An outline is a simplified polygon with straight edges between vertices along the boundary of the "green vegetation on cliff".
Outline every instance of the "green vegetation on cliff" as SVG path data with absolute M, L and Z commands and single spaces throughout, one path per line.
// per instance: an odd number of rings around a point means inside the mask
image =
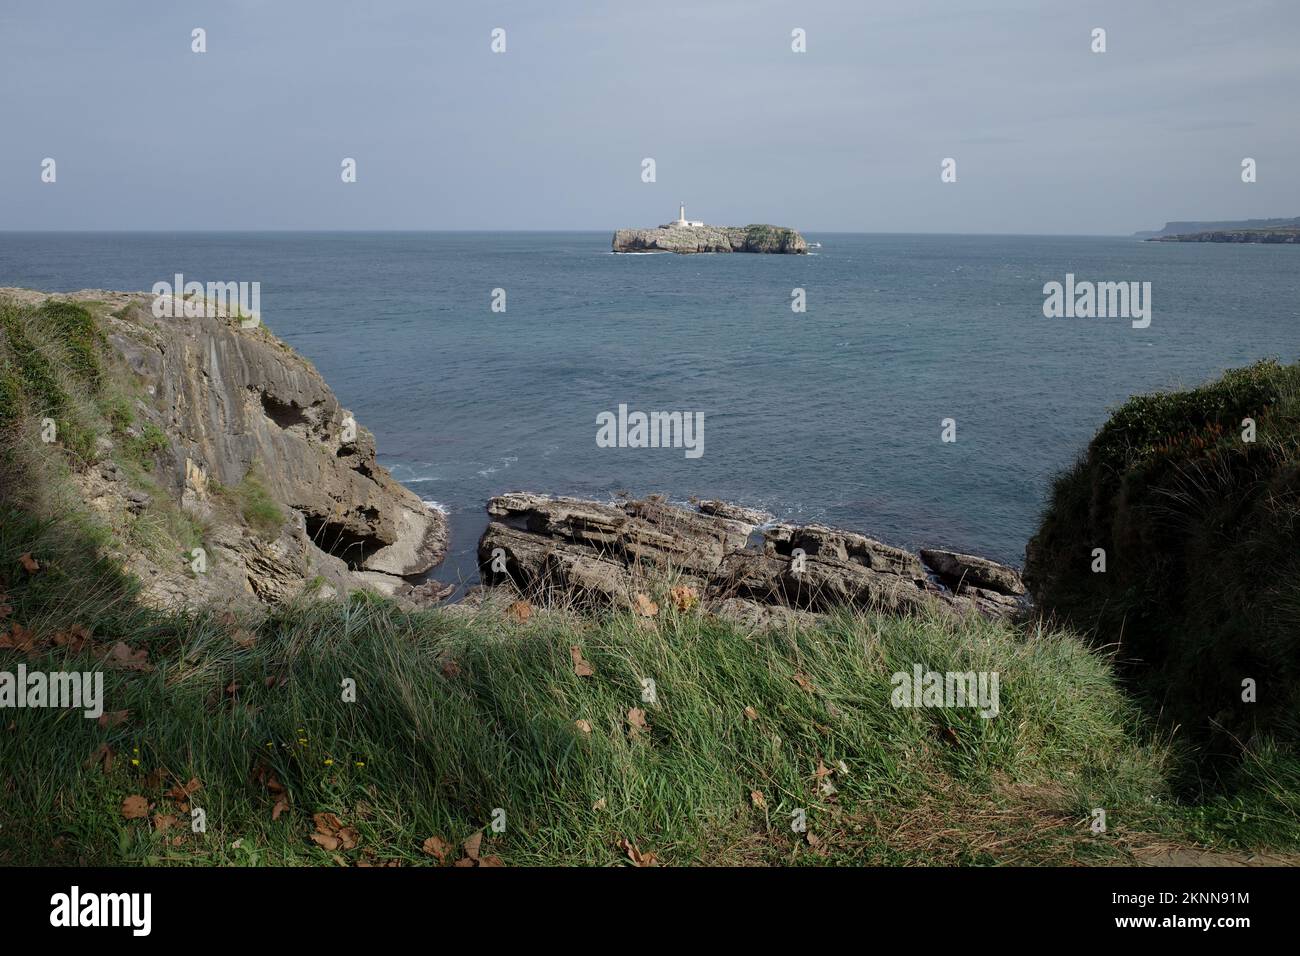
M 1268 361 L 1229 372 L 1213 383 L 1185 391 L 1134 397 L 1114 413 L 1074 468 L 1057 480 L 1041 529 L 1028 550 L 1026 578 L 1040 607 L 1113 648 L 1134 686 L 1211 756 L 1238 757 L 1272 739 L 1288 749 L 1300 741 L 1300 368 Z M 1094 548 L 1105 551 L 1105 573 L 1094 572 Z M 1300 780 L 1300 767 L 1292 763 L 1290 773 Z

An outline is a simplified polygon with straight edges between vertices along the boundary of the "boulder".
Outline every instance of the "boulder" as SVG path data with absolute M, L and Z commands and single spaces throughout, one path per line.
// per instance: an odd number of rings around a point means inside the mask
M 947 586 L 956 589 L 967 587 L 983 589 L 999 595 L 1019 596 L 1026 592 L 1020 574 L 1016 570 L 981 557 L 949 551 L 933 549 L 922 549 L 920 553 L 922 559 Z
M 764 514 L 715 501 L 699 502 L 694 510 L 669 503 L 659 496 L 608 503 L 512 492 L 492 499 L 487 505 L 491 520 L 480 541 L 478 554 L 483 582 L 490 587 L 507 585 L 542 602 L 605 607 L 629 607 L 637 591 L 647 591 L 665 577 L 696 588 L 707 611 L 760 626 L 806 622 L 842 607 L 906 615 L 934 605 L 954 612 L 1006 616 L 1018 609 L 1019 600 L 994 589 L 958 581 L 958 591 L 930 578 L 918 556 L 861 534 L 819 525 L 777 524 L 765 530 L 762 547 L 749 547 L 748 538 Z

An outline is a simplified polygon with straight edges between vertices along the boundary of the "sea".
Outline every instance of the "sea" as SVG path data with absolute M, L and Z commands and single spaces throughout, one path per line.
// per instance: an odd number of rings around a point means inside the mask
M 516 489 L 610 500 L 623 493 L 721 499 L 769 511 L 777 520 L 827 523 L 905 547 L 948 547 L 1020 565 L 1055 475 L 1071 465 L 1113 408 L 1135 393 L 1189 386 L 1260 358 L 1300 359 L 1300 246 L 1145 242 L 1125 237 L 804 233 L 817 247 L 808 255 L 613 255 L 608 232 L 193 233 L 0 233 L 0 284 L 63 292 L 87 288 L 147 290 L 181 272 L 186 280 L 260 283 L 262 321 L 314 364 L 357 420 L 376 435 L 382 465 L 451 520 L 452 552 L 434 577 L 464 584 L 475 579 L 474 553 L 489 496 Z M 1045 283 L 1068 281 L 1150 283 L 1150 324 L 1137 329 L 1129 318 L 1045 317 Z M 680 412 L 704 423 L 698 457 L 681 447 L 604 447 L 596 440 L 601 413 L 618 414 L 620 404 L 630 412 Z

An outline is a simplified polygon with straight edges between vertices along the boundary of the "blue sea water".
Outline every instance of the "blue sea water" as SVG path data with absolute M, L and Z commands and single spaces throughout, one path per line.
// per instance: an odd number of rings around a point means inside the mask
M 780 518 L 852 528 L 903 546 L 948 546 L 1019 564 L 1054 474 L 1070 464 L 1114 406 L 1136 392 L 1198 383 L 1225 369 L 1268 356 L 1300 359 L 1300 247 L 1150 243 L 1125 238 L 807 234 L 823 246 L 807 257 L 746 255 L 611 255 L 609 233 L 32 233 L 0 233 L 0 284 L 59 291 L 95 288 L 146 289 L 178 272 L 199 281 L 259 281 L 264 322 L 316 365 L 342 401 L 376 435 L 382 463 L 418 494 L 449 509 L 455 553 L 437 576 L 450 581 L 471 573 L 486 498 L 511 489 L 607 498 L 620 491 L 720 498 L 767 509 Z M 1152 282 L 1151 327 L 1135 330 L 1127 319 L 1050 319 L 1043 316 L 1043 284 L 1071 272 L 1080 280 Z M 704 412 L 704 454 L 692 460 L 679 449 L 599 448 L 595 418 L 622 403 L 634 410 Z M 807 313 L 791 312 L 791 292 L 806 289 Z M 956 420 L 956 443 L 940 441 L 944 418 Z M 506 312 L 490 311 L 494 288 L 506 289 Z

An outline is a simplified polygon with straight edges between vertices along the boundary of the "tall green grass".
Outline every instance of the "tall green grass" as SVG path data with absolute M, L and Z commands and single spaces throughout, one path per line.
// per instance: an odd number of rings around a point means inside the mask
M 1181 806 L 1168 793 L 1177 754 L 1120 691 L 1106 661 L 1067 633 L 940 615 L 905 618 L 845 614 L 814 628 L 751 633 L 697 611 L 678 612 L 666 597 L 656 618 L 616 615 L 588 618 L 538 609 L 525 623 L 498 612 L 409 612 L 376 598 L 288 607 L 259 620 L 152 612 L 134 602 L 130 583 L 77 539 L 78 531 L 9 511 L 0 514 L 0 566 L 13 619 L 46 636 L 86 623 L 101 649 L 119 640 L 149 653 L 150 672 L 107 669 L 105 709 L 127 717 L 110 727 L 65 710 L 9 710 L 0 733 L 0 859 L 10 863 L 325 864 L 390 861 L 434 863 L 420 848 L 433 835 L 453 844 L 486 829 L 483 851 L 512 864 L 614 864 L 628 859 L 624 841 L 668 864 L 1043 863 L 1124 861 L 1137 847 L 1193 837 L 1217 846 L 1288 846 L 1298 842 L 1294 803 Z M 985 720 L 972 708 L 893 708 L 891 676 L 919 664 L 926 670 L 999 672 L 1000 714 Z M 310 842 L 313 814 L 332 812 L 361 835 L 358 848 L 330 852 Z M 190 800 L 207 814 L 207 832 L 195 835 L 169 788 L 195 777 L 203 786 Z M 32 668 L 75 670 L 102 666 L 93 658 L 51 649 L 24 660 Z M 181 822 L 159 833 L 149 819 L 124 820 L 120 804 L 134 794 Z M 288 808 L 272 819 L 278 796 L 264 785 L 269 773 L 285 787 Z M 89 761 L 103 744 L 116 754 L 111 773 Z M 1089 830 L 1095 807 L 1107 810 L 1107 833 Z M 44 567 L 30 576 L 17 563 L 30 550 Z M 576 646 L 594 674 L 577 676 L 571 649 Z M 814 840 L 791 828 L 800 809 Z M 646 730 L 632 729 L 633 708 L 645 711 Z M 356 682 L 356 702 L 344 700 L 344 680 Z M 497 811 L 504 811 L 504 831 L 490 829 Z M 21 658 L 0 651 L 8 670 Z
M 129 712 L 125 722 L 108 728 L 67 711 L 25 710 L 6 715 L 16 726 L 0 736 L 0 763 L 8 774 L 0 835 L 9 862 L 332 863 L 335 857 L 309 842 L 312 813 L 333 812 L 361 833 L 361 848 L 336 856 L 431 862 L 419 849 L 430 835 L 455 842 L 487 827 L 485 849 L 511 863 L 614 863 L 626 858 L 624 839 L 666 863 L 878 862 L 882 863 L 1063 861 L 1117 856 L 1149 827 L 1165 796 L 1168 747 L 1141 734 L 1141 720 L 1114 685 L 1104 663 L 1066 634 L 1025 632 L 975 619 L 841 617 L 818 629 L 749 633 L 696 612 L 587 619 L 539 610 L 525 624 L 500 614 L 411 613 L 361 595 L 346 603 L 287 608 L 258 623 L 143 612 L 126 600 L 81 615 L 18 590 L 14 610 L 42 633 L 88 619 L 99 641 L 149 649 L 152 672 L 107 671 L 106 710 Z M 917 663 L 934 670 L 997 670 L 1001 678 L 1000 716 L 984 720 L 973 710 L 892 708 L 890 676 Z M 208 830 L 173 846 L 145 820 L 124 820 L 118 810 L 125 796 L 140 794 L 175 816 L 167 788 L 194 777 L 203 783 L 192 804 L 206 810 Z M 262 764 L 287 788 L 290 809 L 273 822 L 275 796 L 253 778 Z M 93 664 L 58 652 L 27 666 L 77 670 Z M 1097 838 L 1085 826 L 1093 807 L 1108 807 L 1110 836 Z M 112 773 L 85 763 L 102 743 L 117 754 Z M 575 645 L 595 673 L 577 677 L 571 651 Z M 817 846 L 791 827 L 801 809 Z M 644 710 L 647 729 L 635 730 L 628 718 L 630 709 Z M 495 811 L 504 811 L 504 832 L 489 828 Z M 343 700 L 346 680 L 355 681 L 356 702 Z

